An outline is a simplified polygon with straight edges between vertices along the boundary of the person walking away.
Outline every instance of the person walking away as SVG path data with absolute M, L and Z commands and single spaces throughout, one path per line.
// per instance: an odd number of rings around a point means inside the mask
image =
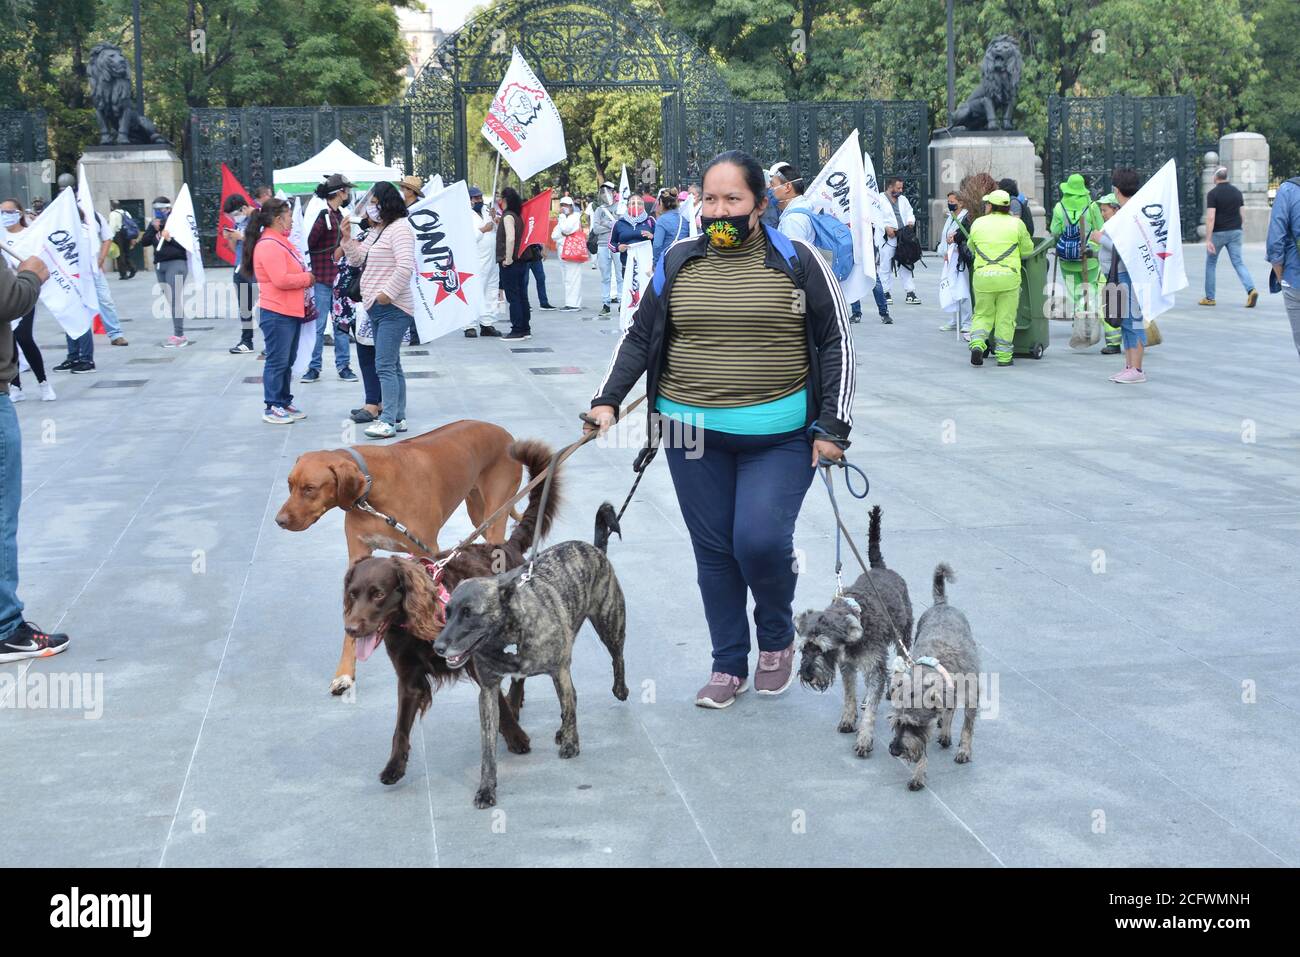
M 848 444 L 856 374 L 847 309 L 832 271 L 815 249 L 759 223 L 768 188 L 762 167 L 750 155 L 733 150 L 715 157 L 704 167 L 703 234 L 670 246 L 613 354 L 609 368 L 592 399 L 590 416 L 602 432 L 615 421 L 621 402 L 645 374 L 650 428 L 661 422 L 671 433 L 662 443 L 676 493 L 693 544 L 699 589 L 712 646 L 711 676 L 694 699 L 700 707 L 726 708 L 749 687 L 750 632 L 746 604 L 752 594 L 759 656 L 753 685 L 760 695 L 779 695 L 793 682 L 794 630 L 791 606 L 797 578 L 792 532 L 821 457 L 838 462 Z M 805 309 L 790 309 L 795 298 L 802 298 Z
M 520 258 L 531 251 L 532 247 L 522 253 L 518 252 L 518 244 L 523 233 L 522 210 L 522 201 L 516 190 L 506 186 L 502 191 L 503 212 L 498 222 L 496 242 L 496 257 L 499 267 L 500 284 L 506 295 L 511 323 L 511 331 L 503 338 L 510 341 L 523 341 L 531 338 L 531 311 L 527 294 L 527 274 L 528 264 Z
M 558 253 L 562 254 L 565 238 L 581 230 L 581 216 L 575 209 L 574 200 L 566 194 L 560 201 L 556 225 L 551 235 Z M 568 261 L 559 255 L 561 273 L 564 287 L 564 302 L 563 311 L 579 311 L 581 304 L 581 281 L 584 262 Z
M 655 220 L 647 214 L 642 197 L 634 193 L 629 198 L 626 213 L 621 216 L 614 226 L 611 232 L 609 244 L 612 252 L 618 253 L 619 259 L 620 276 L 625 275 L 627 264 L 627 251 L 630 245 L 645 240 L 653 240 L 654 236 Z
M 171 210 L 171 203 L 168 197 L 160 196 L 153 201 L 153 218 L 146 228 L 141 239 L 141 246 L 154 248 L 155 277 L 168 306 L 173 325 L 173 333 L 163 345 L 167 348 L 184 348 L 192 343 L 184 336 L 184 286 L 188 273 L 188 260 L 186 250 L 172 238 L 166 227 L 166 222 Z
M 379 419 L 368 426 L 364 433 L 371 438 L 389 438 L 406 430 L 406 380 L 401 364 L 401 344 L 414 327 L 414 304 L 410 284 L 415 268 L 415 236 L 408 217 L 408 210 L 400 192 L 391 183 L 378 182 L 373 189 L 365 213 L 374 225 L 364 243 L 351 238 L 351 220 L 343 221 L 342 244 L 349 263 L 355 266 L 364 266 L 360 281 L 362 301 L 374 330 L 376 372 L 380 381 L 382 405 Z
M 1146 381 L 1143 364 L 1144 353 L 1147 340 L 1145 325 L 1139 302 L 1133 294 L 1132 281 L 1121 256 L 1115 251 L 1118 304 L 1122 311 L 1122 345 L 1125 356 L 1125 367 L 1123 371 L 1110 377 L 1112 381 L 1122 384 L 1134 384 Z M 1117 168 L 1112 173 L 1113 195 L 1119 207 L 1125 205 L 1139 189 L 1140 181 L 1137 172 L 1131 168 Z
M 617 209 L 617 187 L 611 181 L 605 181 L 600 188 L 598 196 L 599 202 L 592 214 L 592 234 L 595 239 L 597 248 L 597 263 L 601 275 L 602 315 L 608 315 L 612 304 L 620 303 L 621 273 L 613 264 L 613 251 L 609 241 L 613 228 L 619 217 Z
M 658 204 L 662 212 L 655 222 L 652 244 L 653 265 L 657 267 L 667 249 L 675 242 L 689 235 L 689 225 L 682 216 L 679 206 L 679 190 L 665 186 L 659 193 Z
M 1049 231 L 1056 243 L 1056 266 L 1063 279 L 1075 315 L 1083 315 L 1088 310 L 1096 311 L 1100 275 L 1096 260 L 1097 246 L 1089 237 L 1103 225 L 1100 211 L 1092 200 L 1083 175 L 1074 172 L 1060 186 L 1061 198 L 1054 208 Z
M 242 253 L 246 227 L 254 209 L 242 194 L 231 194 L 223 205 L 223 212 L 231 219 L 233 226 L 224 230 L 226 240 L 234 252 L 235 262 L 232 279 L 241 327 L 240 341 L 228 350 L 232 354 L 245 354 L 254 352 L 254 304 L 256 283 L 246 276 L 242 268 Z
M 64 633 L 46 633 L 24 617 L 24 606 L 18 595 L 18 523 L 22 494 L 22 443 L 19 421 L 9 397 L 9 383 L 16 375 L 18 362 L 11 322 L 34 311 L 41 286 L 50 276 L 40 257 L 29 257 L 18 264 L 16 273 L 10 268 L 7 256 L 0 256 L 0 308 L 0 663 L 48 657 L 67 650 L 69 639 Z
M 947 215 L 936 251 L 944 261 L 942 282 L 947 284 L 947 294 L 940 292 L 940 304 L 944 311 L 953 314 L 953 318 L 940 327 L 941 331 L 958 331 L 968 342 L 973 311 L 971 301 L 969 248 L 966 242 L 968 211 L 961 207 L 959 194 L 954 191 L 947 194 Z
M 1271 212 L 1266 241 L 1266 256 L 1270 264 L 1270 293 L 1281 292 L 1298 353 L 1300 353 L 1300 175 L 1287 180 L 1277 190 Z
M 1226 248 L 1234 269 L 1246 292 L 1246 308 L 1254 308 L 1258 299 L 1258 293 L 1242 254 L 1244 224 L 1241 210 L 1245 200 L 1240 191 L 1228 181 L 1229 169 L 1221 166 L 1214 172 L 1215 185 L 1206 196 L 1206 245 L 1207 253 L 1205 275 L 1204 295 L 1198 305 L 1212 307 L 1216 305 L 1216 275 L 1218 254 Z
M 327 329 L 332 330 L 333 314 L 333 289 L 338 270 L 337 250 L 339 246 L 340 224 L 343 217 L 341 209 L 348 201 L 353 184 L 341 174 L 333 174 L 315 188 L 315 194 L 327 204 L 308 227 L 307 245 L 314 281 L 313 292 L 317 313 L 315 324 L 315 342 L 309 366 L 300 381 L 309 384 L 320 380 Z M 349 335 L 336 333 L 332 338 L 336 371 L 341 380 L 349 382 L 359 381 L 350 367 L 351 352 Z
M 52 401 L 57 398 L 52 384 L 47 378 L 43 356 L 34 336 L 35 305 L 13 326 L 13 337 L 17 347 L 21 350 L 39 386 L 42 401 Z M 19 237 L 26 227 L 21 204 L 15 199 L 7 199 L 0 203 L 0 242 L 11 251 L 15 249 Z M 15 361 L 12 381 L 9 385 L 9 396 L 11 403 L 25 400 L 26 396 L 21 387 L 21 378 Z
M 477 324 L 471 323 L 465 327 L 464 334 L 467 338 L 484 337 L 498 337 L 502 334 L 494 327 L 498 301 L 499 272 L 495 254 L 497 222 L 494 217 L 492 204 L 484 202 L 484 197 L 480 187 L 474 186 L 468 190 L 475 229 L 480 273 L 483 277 L 481 306 Z
M 895 270 L 894 261 L 898 246 L 898 232 L 905 227 L 915 228 L 916 222 L 914 212 L 909 200 L 904 194 L 904 182 L 901 177 L 895 176 L 888 181 L 883 195 L 887 201 L 885 232 L 886 237 L 881 249 L 879 273 L 887 305 L 893 305 L 892 288 Z M 906 293 L 905 300 L 906 304 L 920 304 L 921 300 L 915 291 L 913 268 L 904 268 L 903 286 Z
M 1011 215 L 1019 218 L 1025 223 L 1027 231 L 1032 239 L 1035 233 L 1034 217 L 1029 203 L 1029 199 L 1019 188 L 1017 181 L 1008 177 L 999 181 L 998 187 L 1009 193 L 1012 200 L 1011 205 Z
M 1020 296 L 1022 258 L 1032 252 L 1033 245 L 1023 222 L 1010 215 L 1010 195 L 999 188 L 983 197 L 988 215 L 976 219 L 970 230 L 969 246 L 974 257 L 972 285 L 976 294 L 970 344 L 971 365 L 980 366 L 991 337 L 997 367 L 1013 366 L 1015 322 Z
M 130 260 L 130 250 L 140 236 L 140 230 L 133 218 L 120 202 L 112 202 L 109 220 L 109 227 L 119 250 L 116 267 L 120 280 L 130 280 L 137 272 Z
M 312 330 L 305 330 L 306 297 L 312 295 L 313 274 L 302 267 L 300 250 L 289 240 L 293 222 L 293 207 L 283 199 L 271 198 L 251 215 L 246 226 L 239 267 L 245 275 L 254 277 L 260 289 L 259 322 L 263 336 L 266 359 L 263 375 L 264 404 L 263 421 L 273 425 L 290 424 L 307 416 L 294 405 L 291 392 L 293 363 L 301 334 L 312 334 Z

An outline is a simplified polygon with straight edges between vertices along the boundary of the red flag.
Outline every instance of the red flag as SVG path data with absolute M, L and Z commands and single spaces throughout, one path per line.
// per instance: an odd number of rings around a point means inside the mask
M 521 255 L 528 246 L 536 244 L 544 245 L 547 241 L 552 193 L 550 188 L 523 204 L 522 209 L 523 230 L 516 255 Z
M 254 205 L 249 194 L 226 165 L 221 163 L 222 189 L 219 220 L 215 248 L 216 255 L 228 264 L 236 265 L 233 245 L 227 241 L 224 230 L 235 228 L 234 219 L 224 209 L 227 198 L 232 195 L 242 195 L 249 205 Z

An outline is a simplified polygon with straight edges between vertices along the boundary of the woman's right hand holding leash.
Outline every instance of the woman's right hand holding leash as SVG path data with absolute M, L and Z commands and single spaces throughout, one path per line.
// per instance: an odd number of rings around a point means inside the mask
M 606 405 L 599 405 L 591 408 L 587 413 L 583 414 L 583 430 L 584 434 L 596 431 L 603 433 L 609 429 L 616 421 L 616 413 L 614 407 Z

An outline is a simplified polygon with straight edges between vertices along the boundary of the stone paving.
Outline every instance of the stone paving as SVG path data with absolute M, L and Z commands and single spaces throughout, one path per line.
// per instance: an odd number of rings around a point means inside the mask
M 379 784 L 396 710 L 393 671 L 382 653 L 361 665 L 354 699 L 327 694 L 340 646 L 340 587 L 346 557 L 338 511 L 298 535 L 273 524 L 296 455 L 345 442 L 344 418 L 361 393 L 332 374 L 296 393 L 309 419 L 278 429 L 261 423 L 260 362 L 225 351 L 238 337 L 232 318 L 192 320 L 193 348 L 162 350 L 169 323 L 152 315 L 151 276 L 113 283 L 131 346 L 97 345 L 97 375 L 56 374 L 58 401 L 17 405 L 25 438 L 20 589 L 33 621 L 74 636 L 70 652 L 52 659 L 0 666 L 0 803 L 13 810 L 0 825 L 7 865 L 193 865 L 1292 865 L 1300 861 L 1300 802 L 1293 742 L 1300 731 L 1296 620 L 1300 619 L 1300 364 L 1277 296 L 1245 311 L 1230 268 L 1220 266 L 1220 307 L 1198 310 L 1203 254 L 1187 247 L 1192 284 L 1161 323 L 1166 342 L 1149 353 L 1147 385 L 1112 385 L 1117 359 L 1068 349 L 1068 324 L 1054 323 L 1047 357 L 1003 370 L 970 368 L 955 334 L 938 332 L 937 263 L 918 271 L 923 306 L 896 305 L 892 328 L 868 319 L 853 330 L 859 366 L 852 456 L 872 477 L 868 504 L 841 497 L 849 523 L 865 532 L 867 505 L 884 507 L 884 557 L 908 580 L 917 615 L 928 606 L 931 569 L 946 560 L 958 573 L 949 598 L 967 613 L 998 692 L 995 710 L 980 719 L 969 766 L 932 747 L 929 789 L 909 793 L 907 767 L 887 755 L 886 707 L 877 715 L 877 752 L 864 761 L 835 729 L 841 697 L 795 686 L 781 698 L 746 696 L 726 712 L 695 709 L 692 694 L 709 676 L 708 645 L 687 536 L 664 464 L 650 470 L 610 551 L 629 599 L 628 702 L 612 698 L 608 657 L 587 628 L 574 651 L 582 755 L 562 762 L 549 741 L 559 710 L 548 682 L 537 680 L 522 718 L 535 743 L 531 755 L 500 754 L 500 807 L 486 812 L 470 805 L 479 769 L 475 691 L 466 684 L 441 691 L 415 733 L 409 773 L 395 788 Z M 409 351 L 411 428 L 418 432 L 458 418 L 486 419 L 557 445 L 570 441 L 616 339 L 614 324 L 586 312 L 534 312 L 534 338 L 522 349 L 452 336 Z M 589 536 L 595 506 L 626 494 L 636 442 L 583 450 L 572 460 L 556 540 Z M 795 608 L 821 607 L 834 592 L 832 515 L 819 485 L 812 487 L 795 538 L 806 559 Z M 77 707 L 38 707 L 62 683 L 88 693 Z M 52 365 L 62 358 L 57 327 L 47 315 L 36 326 Z M 471 527 L 462 509 L 443 534 L 451 542 Z M 586 275 L 588 303 L 597 301 L 595 270 Z M 1262 282 L 1262 248 L 1246 257 Z

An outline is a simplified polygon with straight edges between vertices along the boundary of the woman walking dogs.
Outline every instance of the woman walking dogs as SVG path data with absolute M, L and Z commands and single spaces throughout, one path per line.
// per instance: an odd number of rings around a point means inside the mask
M 616 421 L 621 402 L 645 372 L 652 431 L 663 424 L 665 454 L 696 558 L 697 577 L 713 648 L 712 675 L 695 700 L 702 707 L 725 708 L 748 688 L 750 634 L 745 612 L 752 593 L 759 657 L 754 683 L 759 694 L 779 695 L 791 684 L 794 634 L 791 605 L 797 577 L 793 552 L 793 528 L 820 456 L 839 461 L 848 443 L 855 378 L 848 309 L 837 282 L 814 247 L 758 223 L 766 205 L 766 182 L 759 162 L 741 151 L 729 151 L 713 158 L 703 172 L 702 235 L 670 246 L 662 258 L 592 403 L 591 417 L 603 432 Z

